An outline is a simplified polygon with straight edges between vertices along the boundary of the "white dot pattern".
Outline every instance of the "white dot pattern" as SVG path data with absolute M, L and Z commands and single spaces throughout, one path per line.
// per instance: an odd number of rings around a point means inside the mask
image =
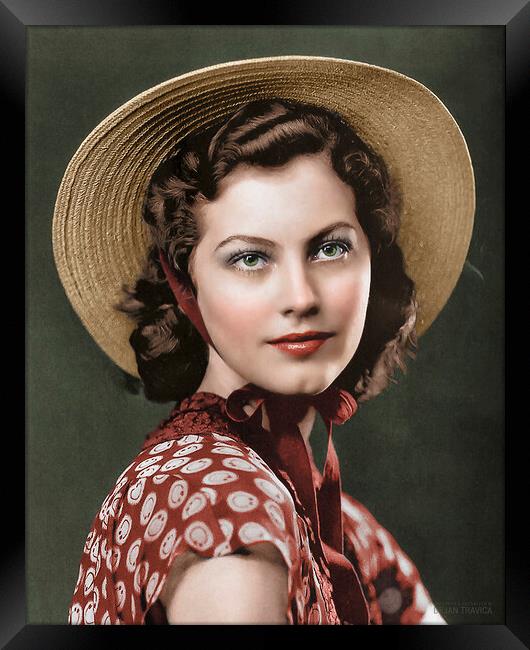
M 212 465 L 213 461 L 211 458 L 202 458 L 188 463 L 183 467 L 182 467 L 181 471 L 187 474 L 201 472 Z
M 221 470 L 217 470 L 208 474 L 204 476 L 202 482 L 207 485 L 219 485 L 232 482 L 238 480 L 238 475 L 234 472 L 225 471 Z
M 250 544 L 256 542 L 270 540 L 272 537 L 265 527 L 256 522 L 247 522 L 240 527 L 239 536 L 242 542 Z
M 256 472 L 257 470 L 253 464 L 246 460 L 241 458 L 234 457 L 232 458 L 227 458 L 222 461 L 223 465 L 228 468 L 238 470 L 249 472 Z
M 141 546 L 141 538 L 139 538 L 133 542 L 130 547 L 127 553 L 127 561 L 126 559 L 127 570 L 132 573 L 136 570 L 136 563 L 140 552 Z
M 240 456 L 238 457 L 245 456 L 243 452 L 231 446 L 220 446 L 212 448 L 211 452 L 216 454 L 220 454 L 234 456 Z
M 146 529 L 145 536 L 144 535 L 146 541 L 152 541 L 156 540 L 160 536 L 164 529 L 168 519 L 168 514 L 167 510 L 163 509 L 154 514 L 151 519 Z
M 169 493 L 168 500 L 168 504 L 170 508 L 174 509 L 179 507 L 184 501 L 188 493 L 188 483 L 184 480 L 181 479 L 174 482 L 171 487 Z
M 142 478 L 145 477 L 149 477 L 153 475 L 160 469 L 160 465 L 156 464 L 155 465 L 151 465 L 147 467 L 138 473 L 138 477 Z
M 150 451 L 149 452 L 150 455 L 156 454 L 167 451 L 167 450 L 172 448 L 174 444 L 174 440 L 170 440 L 161 443 L 152 447 Z
M 276 502 L 271 500 L 267 500 L 264 504 L 264 507 L 269 517 L 276 527 L 282 531 L 286 530 L 285 519 L 282 510 Z
M 208 487 L 201 487 L 200 489 L 208 498 L 211 504 L 211 505 L 215 505 L 217 501 L 217 492 L 215 489 Z
M 200 512 L 206 507 L 208 499 L 204 493 L 200 492 L 197 492 L 190 496 L 183 508 L 182 513 L 182 519 L 184 520 L 188 519 L 192 516 Z
M 259 455 L 234 437 L 210 432 L 206 435 L 191 434 L 160 441 L 142 451 L 121 475 L 110 493 L 106 496 L 86 538 L 68 617 L 69 624 L 144 624 L 149 609 L 157 600 L 176 556 L 190 550 L 206 558 L 223 556 L 267 542 L 276 546 L 288 569 L 289 602 L 286 617 L 290 624 L 339 624 L 329 579 L 320 569 L 312 554 L 307 523 L 295 510 L 293 495 Z M 365 595 L 369 603 L 371 623 L 398 622 L 417 622 L 432 602 L 412 562 L 397 545 L 394 539 L 361 504 L 343 493 L 342 505 L 346 555 L 356 560 Z
M 177 536 L 175 528 L 172 528 L 165 536 L 160 546 L 160 552 L 159 550 L 160 559 L 163 560 L 167 559 L 169 557 L 173 550 Z
M 184 534 L 186 542 L 194 549 L 201 551 L 206 550 L 212 546 L 213 542 L 213 535 L 209 526 L 204 521 L 196 521 L 187 526 Z
M 180 446 L 192 443 L 197 443 L 202 441 L 204 437 L 197 435 L 186 435 L 188 436 L 183 436 L 178 438 L 177 443 L 177 445 Z
M 139 463 L 136 467 L 136 471 L 142 470 L 152 465 L 153 465 L 163 458 L 163 456 L 156 456 L 152 457 L 150 456 L 144 460 Z
M 133 505 L 137 504 L 141 500 L 145 486 L 146 478 L 140 478 L 135 482 L 133 483 L 127 492 L 127 499 L 129 504 Z
M 177 458 L 173 458 L 169 460 L 165 463 L 160 468 L 162 472 L 170 472 L 177 469 L 183 465 L 185 465 L 190 459 L 187 457 L 181 457 Z
M 204 446 L 200 443 L 194 443 L 181 448 L 172 455 L 175 457 L 182 457 L 190 455 L 199 450 Z
M 231 492 L 227 497 L 227 504 L 234 512 L 248 512 L 254 510 L 259 505 L 259 499 L 254 495 L 248 492 L 243 491 Z
M 141 508 L 140 515 L 140 523 L 142 526 L 146 526 L 154 510 L 157 500 L 157 496 L 155 492 L 151 492 L 145 499 Z

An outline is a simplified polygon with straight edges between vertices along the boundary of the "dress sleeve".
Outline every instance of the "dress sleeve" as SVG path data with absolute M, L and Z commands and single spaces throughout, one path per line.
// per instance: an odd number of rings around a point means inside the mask
M 129 473 L 130 480 L 117 506 L 117 515 L 109 528 L 109 552 L 119 556 L 111 564 L 111 578 L 117 614 L 122 623 L 144 623 L 149 610 L 157 601 L 175 558 L 190 550 L 204 558 L 224 556 L 257 543 L 270 542 L 279 550 L 288 569 L 290 602 L 294 588 L 293 573 L 296 569 L 298 550 L 297 528 L 294 504 L 287 490 L 254 451 L 230 437 L 214 434 L 189 444 L 186 438 L 163 443 L 141 453 Z
M 422 581 L 417 568 L 411 559 L 399 545 L 389 531 L 385 529 L 363 505 L 343 492 L 342 503 L 346 554 L 359 570 L 366 596 L 369 603 L 372 622 L 378 624 L 419 624 L 435 610 L 431 597 Z

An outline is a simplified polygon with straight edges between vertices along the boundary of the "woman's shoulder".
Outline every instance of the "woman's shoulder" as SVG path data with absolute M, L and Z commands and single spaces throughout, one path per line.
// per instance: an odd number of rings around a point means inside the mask
M 213 432 L 198 434 L 184 434 L 143 448 L 117 479 L 116 485 L 123 489 L 125 484 L 138 483 L 160 485 L 171 479 L 177 477 L 185 481 L 188 486 L 204 490 L 212 495 L 223 490 L 223 486 L 232 491 L 243 486 L 258 488 L 261 494 L 278 503 L 294 506 L 291 495 L 266 462 L 256 451 L 242 442 L 238 437 Z
M 175 528 L 175 536 L 181 535 L 191 550 L 208 556 L 234 552 L 239 546 L 278 538 L 283 544 L 297 537 L 296 510 L 290 493 L 263 459 L 253 450 L 236 437 L 213 432 L 202 434 L 186 434 L 144 448 L 121 474 L 112 493 L 111 500 L 116 501 L 114 509 L 117 532 L 126 520 L 133 527 L 147 525 L 142 537 L 148 540 L 154 535 L 162 535 L 158 528 L 168 529 Z M 291 555 L 292 549 L 285 548 L 285 555 Z
M 147 612 L 159 596 L 175 560 L 191 552 L 203 558 L 219 557 L 245 552 L 245 547 L 270 542 L 280 553 L 289 570 L 296 568 L 300 536 L 292 496 L 258 454 L 236 438 L 216 433 L 183 435 L 144 448 L 123 471 L 104 501 L 87 539 L 70 612 L 70 622 L 99 621 L 144 623 Z

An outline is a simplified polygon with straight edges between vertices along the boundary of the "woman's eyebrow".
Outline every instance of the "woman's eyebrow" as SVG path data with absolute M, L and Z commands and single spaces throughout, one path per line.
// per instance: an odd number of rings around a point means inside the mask
M 218 244 L 215 249 L 216 251 L 232 241 L 237 240 L 253 244 L 259 244 L 271 247 L 277 246 L 274 241 L 260 237 L 240 234 L 242 235 L 231 235 Z M 309 243 L 316 241 L 330 232 L 339 228 L 348 228 L 356 230 L 354 225 L 344 221 L 340 221 L 327 226 L 308 239 Z

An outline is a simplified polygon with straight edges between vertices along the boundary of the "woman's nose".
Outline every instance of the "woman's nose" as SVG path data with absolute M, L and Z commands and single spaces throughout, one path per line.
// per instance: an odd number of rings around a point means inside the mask
M 311 277 L 309 272 L 303 263 L 286 264 L 281 275 L 279 287 L 281 312 L 286 315 L 291 314 L 303 316 L 315 313 L 319 310 L 319 302 L 318 293 L 315 283 L 315 279 Z

